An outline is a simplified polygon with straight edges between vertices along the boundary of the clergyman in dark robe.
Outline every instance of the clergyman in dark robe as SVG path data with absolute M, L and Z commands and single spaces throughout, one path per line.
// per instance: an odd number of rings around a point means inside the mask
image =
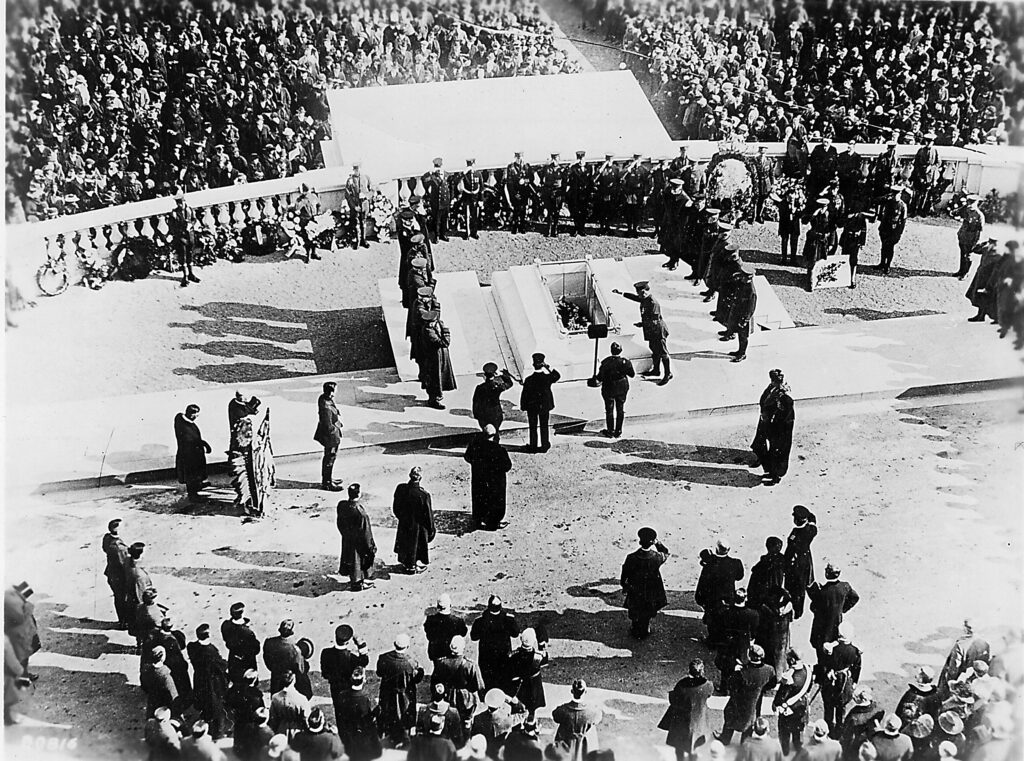
M 429 542 L 433 541 L 436 533 L 432 508 L 431 496 L 421 485 L 422 472 L 420 467 L 416 466 L 411 469 L 408 482 L 398 485 L 395 491 L 393 503 L 393 512 L 398 521 L 395 543 L 395 551 L 399 561 L 408 573 L 415 573 L 423 571 L 429 563 Z
M 472 482 L 471 488 L 472 502 L 472 518 L 477 525 L 488 530 L 495 530 L 501 527 L 506 511 L 506 475 L 512 468 L 511 460 L 507 452 L 498 441 L 497 432 L 494 426 L 487 424 L 482 432 L 474 437 L 467 448 L 464 459 L 471 464 Z
M 354 590 L 358 591 L 375 585 L 369 580 L 376 554 L 376 547 L 369 519 L 360 502 L 361 489 L 359 484 L 351 484 L 348 488 L 349 499 L 340 501 L 337 507 L 337 527 L 341 537 L 342 546 L 339 567 L 339 574 L 349 576 Z
M 625 594 L 626 605 L 631 623 L 631 633 L 635 638 L 643 639 L 650 635 L 650 622 L 659 610 L 668 604 L 660 568 L 669 556 L 669 551 L 664 545 L 656 541 L 657 535 L 654 529 L 645 527 L 639 530 L 638 535 L 640 547 L 626 557 L 621 573 L 620 582 Z
M 196 632 L 197 640 L 187 644 L 188 655 L 194 669 L 193 701 L 203 720 L 209 724 L 211 737 L 218 739 L 227 733 L 228 716 L 226 712 L 225 699 L 228 688 L 227 664 L 214 644 L 209 641 L 210 627 L 205 623 L 198 626 Z
M 763 392 L 760 399 L 760 416 L 754 439 L 751 446 L 758 460 L 751 467 L 761 466 L 764 470 L 763 480 L 768 485 L 778 484 L 787 473 L 792 443 L 792 435 L 795 417 L 794 406 L 789 387 L 785 382 L 783 373 L 779 368 L 769 371 L 770 383 Z
M 203 488 L 208 487 L 206 454 L 211 452 L 211 446 L 203 440 L 196 421 L 201 408 L 195 404 L 189 404 L 183 413 L 178 413 L 174 419 L 174 429 L 177 446 L 176 459 L 176 473 L 178 482 L 185 485 L 188 497 L 192 502 L 201 499 L 199 493 Z

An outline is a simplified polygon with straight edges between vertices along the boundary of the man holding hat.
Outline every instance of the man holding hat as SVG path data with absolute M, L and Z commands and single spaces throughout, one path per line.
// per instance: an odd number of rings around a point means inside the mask
M 429 563 L 429 542 L 433 541 L 435 534 L 434 517 L 432 509 L 431 496 L 421 485 L 422 473 L 420 466 L 416 466 L 411 469 L 408 482 L 398 485 L 395 490 L 393 502 L 393 513 L 398 521 L 394 550 L 407 573 L 415 573 L 423 571 Z
M 210 624 L 202 623 L 196 629 L 196 641 L 188 643 L 187 650 L 194 672 L 193 701 L 204 721 L 208 722 L 211 736 L 215 739 L 220 739 L 229 724 L 224 701 L 228 686 L 227 665 L 216 646 L 210 641 Z
M 658 375 L 659 369 L 663 367 L 663 375 L 657 385 L 665 385 L 673 378 L 667 344 L 668 330 L 663 318 L 659 302 L 654 298 L 648 281 L 641 281 L 634 284 L 636 295 L 622 292 L 615 288 L 612 292 L 640 304 L 641 322 L 635 324 L 643 329 L 643 337 L 648 343 L 652 356 L 652 369 L 642 374 L 649 377 Z
M 442 169 L 443 159 L 438 157 L 433 159 L 433 170 L 425 175 L 420 179 L 424 187 L 424 192 L 430 225 L 430 242 L 436 244 L 438 240 L 448 242 L 449 213 L 451 200 L 451 192 L 448 175 Z
M 931 195 L 939 177 L 940 165 L 938 153 L 934 145 L 936 132 L 930 131 L 922 135 L 923 144 L 917 151 L 914 158 L 913 167 L 910 179 L 913 191 L 909 212 L 910 216 L 923 216 L 929 213 L 932 205 Z
M 724 708 L 724 721 L 723 730 L 717 738 L 725 745 L 729 745 L 734 732 L 740 732 L 744 739 L 751 736 L 756 721 L 761 713 L 761 703 L 766 693 L 776 686 L 777 680 L 774 668 L 763 662 L 764 653 L 760 646 L 752 645 L 748 654 L 749 662 L 740 666 L 731 674 L 723 674 L 723 681 L 730 697 Z
M 144 732 L 145 742 L 149 749 L 149 758 L 153 761 L 172 761 L 181 757 L 181 737 L 177 722 L 172 721 L 172 712 L 167 706 L 160 706 L 154 711 L 153 716 L 147 719 Z M 239 755 L 240 758 L 246 761 L 246 757 Z
M 327 727 L 326 719 L 321 708 L 313 707 L 307 719 L 307 728 L 296 733 L 290 742 L 291 747 L 300 753 L 301 758 L 311 761 L 331 761 L 341 758 L 345 753 L 344 745 L 339 737 L 333 729 Z
M 901 197 L 902 185 L 891 185 L 887 196 L 880 205 L 878 213 L 879 226 L 878 230 L 881 243 L 881 257 L 879 267 L 883 274 L 889 274 L 896 244 L 900 241 L 903 234 L 907 217 L 907 208 Z
M 650 622 L 659 610 L 668 604 L 660 568 L 668 558 L 670 550 L 657 540 L 657 533 L 653 528 L 643 527 L 638 532 L 639 548 L 627 556 L 621 570 L 620 581 L 625 597 L 625 602 L 631 623 L 631 635 L 638 639 L 646 639 L 650 634 Z
M 541 186 L 541 198 L 545 212 L 546 220 L 545 237 L 558 237 L 558 224 L 563 201 L 564 177 L 562 168 L 558 165 L 559 153 L 551 153 L 550 161 L 541 168 L 538 173 Z
M 520 635 L 520 629 L 512 611 L 504 609 L 502 599 L 496 595 L 490 595 L 485 611 L 473 622 L 470 632 L 471 640 L 479 642 L 478 653 L 478 660 L 485 687 L 506 689 L 508 685 L 508 661 L 511 654 L 511 639 Z
M 307 672 L 306 663 L 294 640 L 294 620 L 286 619 L 279 624 L 279 632 L 277 636 L 267 638 L 263 644 L 263 656 L 264 662 L 271 675 L 270 692 L 275 693 L 284 687 L 285 683 L 284 672 L 291 672 L 293 678 L 298 674 Z
M 552 718 L 558 726 L 554 736 L 555 744 L 559 743 L 568 748 L 570 756 L 575 761 L 585 759 L 590 753 L 599 749 L 599 741 L 597 733 L 597 726 L 603 718 L 603 713 L 599 708 L 589 705 L 586 700 L 587 684 L 582 678 L 573 680 L 571 687 L 572 700 L 555 708 L 552 713 Z
M 843 748 L 843 756 L 847 759 L 854 759 L 862 743 L 871 740 L 874 733 L 884 714 L 884 710 L 873 700 L 873 694 L 871 688 L 866 686 L 858 686 L 853 694 L 853 705 L 843 721 L 838 734 L 838 738 Z
M 964 199 L 965 204 L 959 212 L 954 212 L 954 216 L 960 216 L 961 224 L 957 232 L 960 260 L 959 268 L 956 275 L 959 279 L 963 280 L 969 272 L 971 267 L 971 261 L 970 256 L 980 240 L 986 221 L 983 213 L 979 207 L 980 197 L 976 194 L 970 193 Z
M 382 733 L 390 739 L 394 747 L 399 747 L 408 742 L 410 728 L 415 725 L 416 711 L 416 685 L 422 680 L 424 673 L 414 656 L 409 651 L 411 640 L 408 634 L 401 633 L 394 639 L 394 650 L 380 655 L 376 665 L 376 672 L 380 680 L 379 695 L 380 714 L 379 725 Z
M 483 187 L 482 180 L 479 173 L 475 168 L 475 158 L 466 158 L 466 169 L 459 177 L 457 188 L 459 195 L 459 199 L 466 226 L 464 238 L 478 238 L 481 199 Z
M 361 503 L 361 486 L 355 483 L 348 486 L 348 499 L 338 502 L 336 513 L 336 525 L 341 538 L 341 551 L 338 574 L 350 577 L 353 591 L 359 591 L 376 586 L 370 579 L 376 554 L 376 546 L 370 521 Z
M 241 682 L 246 672 L 257 668 L 257 657 L 260 651 L 260 644 L 256 635 L 250 625 L 250 619 L 244 617 L 245 604 L 241 602 L 235 602 L 229 607 L 230 619 L 222 622 L 221 627 L 222 638 L 228 651 L 228 677 L 232 684 L 237 684 Z
M 546 452 L 550 449 L 549 430 L 549 415 L 554 406 L 552 387 L 561 377 L 559 372 L 553 369 L 547 364 L 543 353 L 533 353 L 532 358 L 534 372 L 524 379 L 520 402 L 521 409 L 527 412 L 530 431 L 529 452 Z M 538 430 L 540 446 L 538 450 Z
M 339 624 L 335 630 L 335 644 L 323 649 L 321 653 L 321 675 L 329 683 L 332 700 L 335 706 L 336 722 L 338 714 L 338 703 L 341 695 L 351 687 L 352 675 L 357 668 L 364 668 L 368 666 L 369 660 L 366 643 L 360 639 L 355 639 L 352 627 L 347 624 Z
M 812 734 L 807 743 L 796 754 L 793 761 L 840 761 L 842 754 L 842 747 L 838 741 L 829 737 L 829 726 L 822 718 L 811 725 Z
M 499 432 L 503 417 L 500 396 L 503 392 L 511 388 L 514 380 L 506 367 L 498 375 L 498 365 L 492 362 L 487 362 L 483 367 L 484 380 L 474 390 L 472 405 L 472 413 L 482 430 L 489 425 Z
M 334 698 L 335 718 L 337 729 L 346 753 L 351 761 L 371 761 L 382 756 L 382 746 L 375 719 L 378 711 L 372 699 L 365 691 L 365 669 L 361 666 L 352 670 L 349 687 L 342 691 Z M 332 698 L 334 694 L 332 686 Z
M 366 218 L 369 213 L 372 194 L 370 179 L 361 173 L 361 161 L 353 161 L 350 175 L 346 181 L 345 188 L 345 196 L 349 209 L 349 216 L 352 226 L 352 248 L 356 250 L 357 246 L 368 247 L 365 236 L 366 232 Z
M 576 163 L 569 166 L 566 172 L 566 201 L 574 226 L 571 232 L 573 236 L 582 236 L 586 234 L 585 227 L 589 213 L 594 182 L 593 173 L 585 161 L 585 151 L 576 151 Z
M 618 342 L 612 342 L 610 349 L 611 356 L 603 359 L 592 384 L 600 386 L 606 414 L 606 428 L 601 431 L 602 435 L 615 438 L 621 437 L 624 415 L 624 408 L 629 389 L 629 378 L 635 377 L 635 371 L 630 360 L 621 356 L 622 348 Z
M 821 657 L 823 644 L 837 640 L 844 614 L 853 608 L 859 601 L 859 596 L 849 583 L 840 580 L 840 568 L 830 562 L 825 568 L 825 584 L 813 583 L 808 587 L 808 596 L 813 617 L 810 635 L 810 643 Z
M 123 520 L 118 518 L 108 522 L 108 531 L 102 538 L 102 548 L 106 558 L 106 563 L 104 574 L 106 578 L 114 599 L 114 605 L 119 629 L 127 629 L 129 622 L 126 610 L 126 599 L 125 569 L 128 558 L 128 550 L 127 546 L 119 535 L 119 528 Z

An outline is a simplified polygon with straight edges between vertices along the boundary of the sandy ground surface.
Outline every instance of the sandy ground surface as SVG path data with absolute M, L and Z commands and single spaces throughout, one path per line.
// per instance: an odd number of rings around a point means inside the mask
M 282 464 L 270 514 L 263 522 L 243 525 L 224 499 L 195 512 L 185 506 L 176 485 L 157 484 L 93 491 L 9 496 L 6 524 L 7 577 L 33 583 L 44 651 L 33 658 L 33 670 L 41 675 L 34 700 L 24 708 L 37 724 L 8 732 L 9 750 L 40 737 L 75 738 L 82 758 L 141 758 L 142 713 L 137 663 L 126 635 L 111 628 L 112 609 L 102 575 L 101 535 L 109 518 L 124 517 L 123 536 L 148 543 L 144 560 L 164 601 L 191 640 L 196 624 L 222 621 L 231 602 L 244 599 L 260 638 L 272 635 L 282 617 L 295 618 L 299 636 L 309 636 L 320 649 L 329 643 L 335 625 L 346 620 L 368 641 L 373 660 L 401 630 L 413 634 L 415 656 L 425 661 L 421 619 L 441 591 L 450 592 L 458 612 L 474 618 L 491 592 L 500 594 L 525 624 L 545 623 L 551 634 L 551 666 L 545 670 L 549 708 L 563 701 L 573 678 L 584 676 L 607 711 L 600 738 L 624 759 L 671 758 L 658 725 L 665 697 L 692 657 L 712 658 L 699 641 L 699 613 L 693 601 L 699 550 L 726 536 L 748 570 L 763 550 L 766 535 L 787 535 L 793 503 L 807 504 L 817 515 L 820 532 L 813 548 L 817 567 L 836 561 L 863 599 L 846 620 L 864 654 L 864 677 L 882 703 L 892 708 L 918 664 L 940 665 L 964 615 L 974 613 L 985 630 L 1020 619 L 1022 429 L 1018 398 L 993 395 L 915 403 L 881 402 L 799 408 L 791 475 L 779 486 L 766 489 L 745 466 L 754 421 L 741 416 L 627 427 L 623 438 L 614 442 L 590 434 L 558 435 L 548 456 L 521 454 L 522 436 L 508 438 L 515 466 L 509 478 L 510 526 L 498 533 L 468 532 L 469 473 L 458 449 L 443 446 L 372 449 L 339 459 L 335 475 L 362 484 L 381 556 L 377 589 L 355 594 L 335 574 L 337 556 L 333 495 L 313 490 L 320 464 L 314 460 Z M 635 530 L 652 524 L 674 554 L 663 570 L 670 603 L 646 642 L 631 640 L 617 580 L 623 556 L 635 547 Z M 414 577 L 395 574 L 390 496 L 413 464 L 422 465 L 434 502 L 439 530 L 428 572 Z M 332 714 L 316 656 L 313 677 L 316 694 Z M 807 653 L 807 615 L 794 626 L 794 642 Z M 554 728 L 547 713 L 541 731 L 549 738 Z
M 7 383 L 9 403 L 39 403 L 49 398 L 84 399 L 219 384 L 233 385 L 262 380 L 394 366 L 380 307 L 378 280 L 396 275 L 400 250 L 393 244 L 372 244 L 369 249 L 339 251 L 309 265 L 277 255 L 236 264 L 221 261 L 199 272 L 203 283 L 182 289 L 175 278 L 165 274 L 130 283 L 115 280 L 96 292 L 78 286 L 55 298 L 40 297 L 35 308 L 18 314 L 21 326 L 7 332 Z M 771 224 L 745 227 L 732 233 L 744 256 L 765 275 L 798 325 L 818 325 L 941 312 L 970 312 L 964 284 L 949 275 L 957 266 L 955 230 L 947 224 L 911 221 L 899 247 L 891 277 L 881 277 L 866 269 L 856 289 L 835 289 L 806 293 L 804 269 L 777 264 L 778 238 Z M 624 257 L 658 251 L 654 239 L 597 236 L 546 238 L 537 232 L 517 237 L 503 232 L 483 232 L 479 241 L 454 240 L 435 249 L 439 271 L 476 270 L 481 283 L 489 283 L 492 272 L 539 259 L 546 261 L 593 257 Z M 873 229 L 861 261 L 868 264 L 878 262 L 879 242 Z

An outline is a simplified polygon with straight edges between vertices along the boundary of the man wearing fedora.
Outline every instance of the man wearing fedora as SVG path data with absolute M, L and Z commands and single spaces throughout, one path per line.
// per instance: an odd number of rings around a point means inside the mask
M 401 633 L 394 639 L 394 650 L 381 654 L 376 665 L 376 672 L 380 680 L 379 695 L 380 713 L 379 726 L 382 734 L 387 736 L 394 747 L 400 747 L 407 743 L 409 738 L 409 729 L 415 725 L 417 684 L 422 680 L 424 674 L 416 659 L 409 651 L 411 640 L 408 634 Z
M 673 378 L 667 344 L 669 333 L 662 315 L 660 304 L 653 295 L 648 281 L 641 281 L 634 284 L 635 294 L 624 293 L 617 289 L 613 289 L 613 293 L 640 304 L 641 322 L 635 324 L 643 329 L 643 339 L 647 342 L 652 355 L 652 368 L 641 375 L 655 378 L 663 367 L 663 374 L 657 385 L 665 385 Z
M 884 718 L 881 729 L 875 733 L 871 740 L 877 752 L 877 761 L 910 761 L 914 751 L 913 744 L 909 736 L 901 732 L 904 723 L 894 714 L 889 714 Z
M 928 666 L 922 666 L 917 670 L 915 681 L 908 683 L 908 688 L 897 704 L 895 712 L 905 723 L 909 723 L 924 715 L 936 718 L 941 704 L 936 687 L 934 670 Z
M 546 452 L 550 449 L 549 430 L 549 415 L 554 406 L 552 387 L 561 378 L 560 373 L 549 366 L 543 353 L 532 354 L 533 372 L 524 379 L 520 402 L 520 406 L 527 414 L 530 432 L 529 452 Z
M 737 761 L 780 761 L 785 753 L 781 748 L 779 740 L 770 736 L 768 720 L 759 716 L 754 722 L 750 736 L 743 740 L 736 756 Z
M 657 541 L 657 533 L 653 528 L 643 527 L 638 532 L 639 548 L 627 556 L 621 570 L 620 581 L 625 597 L 625 603 L 631 623 L 631 635 L 638 639 L 646 639 L 650 634 L 650 623 L 659 610 L 668 604 L 660 569 L 669 557 L 669 550 L 665 545 Z
M 720 538 L 716 543 L 713 554 L 709 552 L 698 579 L 693 599 L 704 611 L 704 619 L 707 630 L 707 644 L 715 646 L 722 642 L 724 634 L 721 625 L 722 614 L 725 607 L 734 601 L 736 593 L 736 584 L 744 575 L 742 560 L 728 556 L 731 550 L 727 540 Z
M 618 342 L 613 342 L 610 347 L 611 355 L 602 361 L 597 374 L 590 384 L 600 386 L 606 414 L 606 428 L 601 431 L 602 435 L 614 438 L 621 436 L 624 416 L 624 409 L 629 389 L 629 378 L 636 376 L 631 360 L 621 356 L 622 348 Z
M 763 662 L 764 651 L 757 645 L 752 645 L 749 651 L 747 664 L 740 665 L 730 674 L 722 675 L 729 697 L 724 709 L 724 721 L 723 730 L 717 737 L 725 746 L 730 744 L 734 732 L 740 732 L 744 740 L 751 736 L 756 720 L 760 717 L 762 701 L 766 693 L 776 686 L 777 678 L 774 669 Z
M 513 387 L 513 379 L 507 368 L 503 368 L 499 375 L 497 363 L 488 362 L 482 367 L 484 379 L 474 390 L 472 405 L 472 413 L 481 429 L 489 425 L 499 432 L 504 418 L 500 396 L 505 391 Z
M 829 726 L 825 720 L 821 719 L 811 725 L 811 735 L 807 743 L 798 751 L 793 761 L 840 761 L 842 754 L 842 747 L 839 742 L 829 736 Z
M 845 717 L 838 732 L 838 738 L 843 748 L 843 758 L 849 761 L 855 761 L 861 744 L 870 740 L 884 714 L 884 710 L 873 699 L 873 692 L 869 686 L 858 686 L 852 695 L 853 705 Z
M 244 616 L 245 604 L 241 602 L 236 602 L 231 605 L 229 610 L 230 618 L 221 623 L 221 634 L 228 652 L 228 677 L 232 684 L 237 684 L 242 680 L 246 672 L 257 668 L 257 657 L 260 652 L 260 644 L 257 636 L 250 625 L 250 619 Z
M 813 619 L 811 624 L 810 643 L 821 658 L 823 643 L 835 641 L 838 636 L 844 615 L 859 602 L 859 596 L 849 583 L 840 580 L 841 569 L 830 562 L 825 568 L 825 584 L 813 583 L 807 589 Z
M 956 275 L 960 280 L 964 279 L 971 269 L 971 255 L 980 240 L 986 222 L 983 212 L 979 209 L 980 196 L 972 193 L 965 196 L 963 209 L 953 215 L 961 217 L 961 224 L 957 232 L 959 251 L 959 266 Z

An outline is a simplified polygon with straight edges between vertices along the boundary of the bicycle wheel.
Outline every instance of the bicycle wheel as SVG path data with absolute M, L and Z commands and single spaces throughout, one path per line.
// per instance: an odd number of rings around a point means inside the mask
M 69 280 L 66 266 L 62 263 L 48 262 L 40 267 L 36 274 L 36 281 L 40 291 L 44 294 L 50 296 L 55 296 L 64 292 L 69 287 Z

